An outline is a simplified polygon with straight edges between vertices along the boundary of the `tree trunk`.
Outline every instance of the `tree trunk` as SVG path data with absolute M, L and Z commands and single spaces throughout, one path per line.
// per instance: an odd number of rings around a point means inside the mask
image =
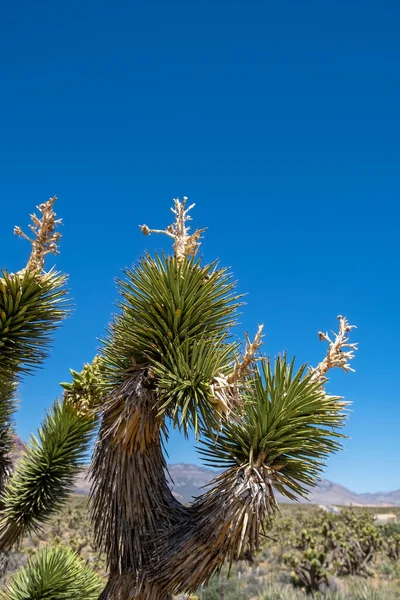
M 166 476 L 166 465 L 162 450 L 161 424 L 156 415 L 156 396 L 145 369 L 139 369 L 110 397 L 104 413 L 92 467 L 92 481 L 91 500 L 96 542 L 106 553 L 110 574 L 108 584 L 101 596 L 101 600 L 167 600 L 174 594 L 195 591 L 221 568 L 226 558 L 236 560 L 244 549 L 253 551 L 257 548 L 260 526 L 275 505 L 272 490 L 261 468 L 256 471 L 248 467 L 230 469 L 216 479 L 216 485 L 187 508 L 182 506 L 171 493 Z

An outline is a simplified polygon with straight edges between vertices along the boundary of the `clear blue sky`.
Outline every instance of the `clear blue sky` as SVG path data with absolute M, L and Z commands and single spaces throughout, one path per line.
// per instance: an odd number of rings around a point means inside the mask
M 273 355 L 283 350 L 315 365 L 326 350 L 318 341 L 317 330 L 336 327 L 336 315 L 342 313 L 359 326 L 354 336 L 361 343 L 353 374 L 335 373 L 329 389 L 354 401 L 344 451 L 329 461 L 326 477 L 359 492 L 400 488 L 399 341 L 400 337 L 399 238 L 400 147 L 399 2 L 359 0 L 312 1 L 188 0 L 30 2 L 23 0 L 4 4 L 1 21 L 0 266 L 15 270 L 22 267 L 29 251 L 27 243 L 12 236 L 15 223 L 26 229 L 32 208 L 55 193 L 59 198 L 57 209 L 65 224 L 57 267 L 68 273 L 76 311 L 57 334 L 54 350 L 43 370 L 23 384 L 16 428 L 23 438 L 40 424 L 46 408 L 59 392 L 58 382 L 67 379 L 69 366 L 78 369 L 93 357 L 116 300 L 113 277 L 147 250 L 168 249 L 168 238 L 141 236 L 139 222 L 162 228 L 170 222 L 169 207 L 172 197 L 187 195 L 196 205 L 194 226 L 209 227 L 202 248 L 207 261 L 219 256 L 223 265 L 231 266 L 247 299 L 240 328 L 254 333 L 257 323 L 266 323 L 265 350 Z M 192 446 L 173 434 L 169 448 L 171 462 L 199 462 Z

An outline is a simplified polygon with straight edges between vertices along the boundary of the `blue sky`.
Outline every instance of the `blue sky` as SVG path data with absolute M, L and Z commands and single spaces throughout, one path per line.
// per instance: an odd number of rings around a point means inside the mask
M 314 365 L 324 356 L 325 347 L 318 342 L 317 330 L 335 328 L 339 312 L 359 327 L 353 335 L 360 343 L 354 374 L 334 373 L 329 388 L 353 401 L 344 451 L 329 460 L 326 477 L 359 492 L 400 488 L 400 453 L 398 439 L 400 420 L 398 381 L 400 324 L 399 305 L 399 226 L 400 156 L 399 3 L 343 0 L 333 2 L 245 0 L 112 2 L 30 2 L 23 0 L 3 6 L 1 25 L 1 175 L 0 266 L 15 270 L 23 266 L 30 248 L 11 234 L 15 223 L 25 229 L 34 206 L 56 193 L 64 226 L 58 268 L 70 274 L 69 284 L 76 310 L 56 336 L 54 350 L 44 369 L 23 384 L 16 425 L 23 439 L 40 424 L 46 408 L 59 393 L 58 382 L 68 379 L 68 367 L 78 369 L 93 357 L 116 300 L 114 277 L 148 250 L 168 249 L 168 238 L 141 236 L 138 223 L 160 228 L 169 224 L 171 198 L 185 195 L 196 204 L 193 226 L 209 227 L 201 249 L 206 261 L 217 257 L 235 272 L 240 292 L 248 292 L 239 330 L 253 333 L 260 322 L 266 323 L 265 351 L 273 355 L 284 350 Z M 169 446 L 170 462 L 199 462 L 193 446 L 173 433 Z

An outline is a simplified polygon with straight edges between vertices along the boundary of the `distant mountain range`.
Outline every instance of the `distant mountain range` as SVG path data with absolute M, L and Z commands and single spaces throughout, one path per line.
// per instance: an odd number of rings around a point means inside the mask
M 322 480 L 316 488 L 310 488 L 309 501 L 303 500 L 301 502 L 309 502 L 313 504 L 347 506 L 351 505 L 372 506 L 400 506 L 400 489 L 394 491 L 358 494 L 340 485 L 327 480 Z M 191 464 L 179 463 L 168 465 L 168 469 L 171 481 L 171 488 L 173 493 L 180 502 L 187 503 L 204 492 L 206 487 L 217 474 L 213 469 Z M 86 466 L 78 476 L 76 482 L 75 493 L 86 495 L 90 487 L 87 477 L 88 468 Z M 14 460 L 17 461 L 24 447 L 23 442 L 17 438 L 13 456 Z M 288 500 L 277 493 L 277 502 L 288 502 Z
M 316 488 L 310 488 L 309 500 L 302 500 L 302 502 L 310 502 L 314 504 L 333 505 L 347 506 L 350 505 L 361 505 L 400 506 L 400 489 L 390 492 L 383 492 L 362 494 L 358 494 L 340 485 L 327 480 L 322 480 Z M 197 496 L 203 492 L 202 487 L 207 485 L 216 474 L 213 470 L 200 466 L 181 463 L 167 466 L 173 483 L 172 490 L 175 496 L 182 502 L 189 502 L 193 496 Z M 278 502 L 287 502 L 289 501 L 278 493 L 277 498 Z
M 396 491 L 360 494 L 351 491 L 345 487 L 327 480 L 322 480 L 316 488 L 310 488 L 309 500 L 302 500 L 301 502 L 309 502 L 313 504 L 347 506 L 351 505 L 378 506 L 400 506 L 400 489 Z M 204 492 L 210 482 L 217 474 L 213 469 L 191 464 L 180 463 L 168 465 L 168 469 L 171 481 L 171 488 L 173 493 L 180 502 L 187 503 Z M 87 494 L 89 489 L 89 483 L 86 478 L 87 468 L 77 478 L 76 493 Z M 277 502 L 288 502 L 288 500 L 277 493 Z

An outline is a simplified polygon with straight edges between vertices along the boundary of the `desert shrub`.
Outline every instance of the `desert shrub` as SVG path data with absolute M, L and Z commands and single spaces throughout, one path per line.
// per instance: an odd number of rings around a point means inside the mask
M 367 576 L 371 574 L 370 566 L 378 550 L 382 547 L 383 539 L 379 528 L 375 525 L 373 516 L 365 512 L 357 514 L 352 511 L 345 511 L 341 519 L 338 534 L 337 543 L 334 552 L 334 560 L 338 576 L 353 575 L 358 575 Z
M 288 553 L 284 557 L 284 563 L 293 568 L 291 575 L 291 581 L 294 586 L 299 588 L 311 595 L 328 587 L 328 572 L 329 565 L 327 561 L 327 556 L 323 550 L 313 546 L 305 549 L 300 556 Z
M 201 590 L 197 594 L 201 600 L 219 600 L 222 598 L 225 600 L 247 600 L 249 596 L 247 596 L 241 587 L 240 580 L 236 577 L 227 578 L 226 576 L 222 576 L 218 577 L 215 577 Z
M 267 587 L 261 594 L 257 600 L 304 600 L 305 595 L 302 591 L 298 590 L 293 590 L 292 586 L 286 585 L 275 584 Z

